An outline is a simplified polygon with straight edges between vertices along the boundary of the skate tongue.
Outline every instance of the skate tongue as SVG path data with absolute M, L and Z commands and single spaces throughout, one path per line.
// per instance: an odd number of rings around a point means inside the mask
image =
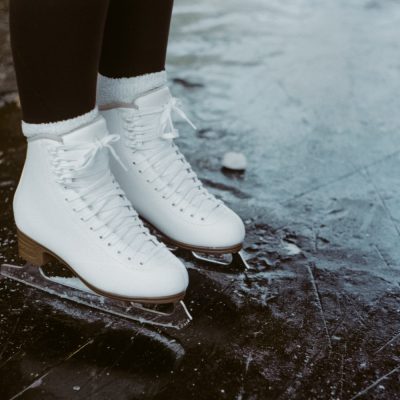
M 92 142 L 96 139 L 100 139 L 108 135 L 107 127 L 104 118 L 99 116 L 94 121 L 89 124 L 77 129 L 70 133 L 66 134 L 62 136 L 63 142 L 64 144 L 69 145 L 83 144 L 84 143 Z
M 165 87 L 158 88 L 147 93 L 141 96 L 134 101 L 134 103 L 139 109 L 144 108 L 159 107 L 167 103 L 171 97 L 170 91 L 169 91 L 168 87 L 164 86 Z

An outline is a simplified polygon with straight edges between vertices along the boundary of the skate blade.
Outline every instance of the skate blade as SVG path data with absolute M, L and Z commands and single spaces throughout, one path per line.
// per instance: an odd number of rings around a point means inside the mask
M 203 263 L 207 266 L 212 267 L 216 267 L 218 271 L 222 270 L 228 272 L 242 272 L 250 270 L 250 266 L 245 259 L 241 250 L 237 253 L 229 254 L 208 254 L 203 252 L 193 251 L 187 249 L 183 249 L 175 246 L 168 246 L 169 249 L 177 255 L 180 255 L 184 257 L 189 255 L 189 258 L 193 258 Z
M 5 277 L 58 297 L 67 300 L 110 314 L 144 324 L 148 324 L 165 328 L 181 329 L 190 323 L 192 317 L 182 300 L 175 304 L 171 305 L 172 311 L 157 308 L 166 306 L 155 305 L 150 308 L 139 303 L 107 298 L 94 292 L 85 285 L 79 278 L 71 277 L 48 276 L 42 269 L 27 263 L 23 267 L 7 264 L 0 265 L 0 274 Z
M 241 251 L 234 253 L 230 255 L 230 259 L 226 260 L 224 257 L 220 257 L 212 254 L 201 253 L 193 251 L 191 253 L 195 259 L 212 264 L 217 265 L 228 267 L 231 269 L 235 269 L 244 271 L 250 269 L 249 265 L 245 259 Z

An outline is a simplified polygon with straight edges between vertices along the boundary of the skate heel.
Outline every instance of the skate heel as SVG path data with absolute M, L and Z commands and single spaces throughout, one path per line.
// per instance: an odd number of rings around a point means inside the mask
M 48 254 L 47 250 L 30 238 L 23 233 L 17 229 L 18 248 L 19 256 L 27 262 L 36 266 L 42 266 L 54 258 L 49 254 Z

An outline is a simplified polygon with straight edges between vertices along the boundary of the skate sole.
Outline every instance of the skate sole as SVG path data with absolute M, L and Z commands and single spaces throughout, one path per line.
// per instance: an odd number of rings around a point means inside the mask
M 58 256 L 51 251 L 30 238 L 18 229 L 17 230 L 18 246 L 19 256 L 26 261 L 39 268 L 51 261 L 59 261 L 64 265 L 89 288 L 94 292 L 98 294 L 112 299 L 133 302 L 148 304 L 160 304 L 177 303 L 185 297 L 185 292 L 179 293 L 173 296 L 169 296 L 150 298 L 126 297 L 120 296 L 106 292 L 90 284 L 77 273 L 74 269 Z
M 163 233 L 157 228 L 147 220 L 141 216 L 142 220 L 146 222 L 153 229 L 160 235 L 161 235 L 165 243 L 190 251 L 218 255 L 232 253 L 238 253 L 242 249 L 243 243 L 240 243 L 232 246 L 226 247 L 220 248 L 222 247 L 211 247 L 195 246 L 178 241 L 173 239 L 169 237 Z

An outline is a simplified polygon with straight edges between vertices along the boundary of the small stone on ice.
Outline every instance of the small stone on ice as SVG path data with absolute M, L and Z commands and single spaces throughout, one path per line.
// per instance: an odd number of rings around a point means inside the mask
M 225 168 L 232 170 L 238 171 L 242 171 L 246 169 L 247 165 L 247 161 L 245 155 L 241 153 L 233 152 L 227 152 L 226 154 L 225 152 L 222 162 L 222 166 Z

